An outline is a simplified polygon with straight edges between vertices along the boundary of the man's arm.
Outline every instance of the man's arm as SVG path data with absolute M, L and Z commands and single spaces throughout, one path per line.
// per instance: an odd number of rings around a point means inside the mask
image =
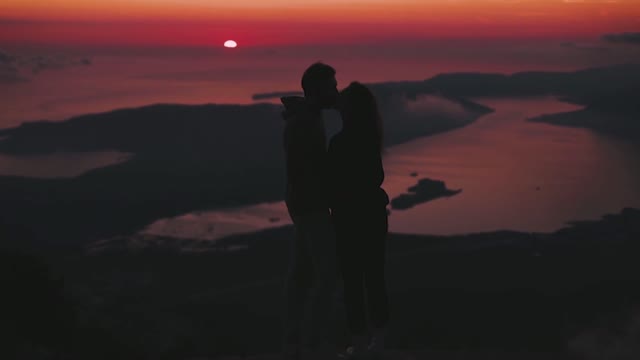
M 304 139 L 305 135 L 297 122 L 299 120 L 291 117 L 287 122 L 284 135 L 284 142 L 287 165 L 287 178 L 289 183 L 298 185 L 302 183 L 304 176 L 304 157 L 305 153 L 304 144 Z
M 296 188 L 304 191 L 319 192 L 318 186 L 325 186 L 323 176 L 325 172 L 326 158 L 326 151 L 324 141 L 324 136 L 317 135 L 317 129 L 313 128 L 309 122 L 303 123 L 293 123 L 288 124 L 288 129 L 286 137 L 286 149 L 288 165 L 288 180 L 295 185 Z

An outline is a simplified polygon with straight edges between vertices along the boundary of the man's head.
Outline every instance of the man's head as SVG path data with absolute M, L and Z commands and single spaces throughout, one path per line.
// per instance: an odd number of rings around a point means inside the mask
M 330 108 L 335 106 L 338 98 L 339 93 L 337 87 L 337 81 L 335 77 L 336 72 L 335 69 L 330 66 L 320 62 L 313 64 L 304 72 L 301 83 L 306 99 L 310 102 L 323 108 Z

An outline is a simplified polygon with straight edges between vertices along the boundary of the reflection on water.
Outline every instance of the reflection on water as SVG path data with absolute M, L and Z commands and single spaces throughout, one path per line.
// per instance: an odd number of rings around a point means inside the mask
M 131 158 L 130 154 L 114 151 L 104 151 L 102 152 L 87 152 L 79 153 L 63 152 L 41 155 L 24 155 L 16 156 L 12 155 L 0 154 L 0 176 L 15 176 L 41 178 L 63 178 L 79 176 L 88 171 L 124 162 Z
M 567 221 L 597 218 L 606 213 L 618 212 L 625 206 L 640 207 L 640 170 L 637 165 L 640 157 L 640 149 L 635 145 L 597 134 L 585 129 L 568 128 L 539 123 L 527 122 L 526 119 L 542 114 L 576 110 L 578 107 L 548 98 L 530 99 L 477 99 L 476 101 L 497 110 L 465 128 L 417 140 L 388 149 L 384 159 L 387 177 L 384 185 L 391 197 L 396 197 L 425 177 L 445 181 L 449 188 L 464 189 L 459 195 L 422 204 L 405 211 L 392 211 L 389 229 L 394 232 L 432 234 L 450 234 L 480 232 L 504 229 L 524 231 L 548 232 L 561 228 Z M 218 211 L 187 215 L 172 219 L 164 219 L 150 226 L 146 231 L 158 235 L 207 239 L 216 239 L 230 234 L 254 231 L 289 223 L 284 203 L 258 205 L 226 211 Z M 280 218 L 277 222 L 268 221 L 272 217 Z
M 245 207 L 209 212 L 195 212 L 173 218 L 160 220 L 152 224 L 142 231 L 142 235 L 148 235 L 214 241 L 232 235 L 257 231 L 269 228 L 291 224 L 284 202 L 260 204 Z
M 387 176 L 386 185 L 390 193 L 397 194 L 415 182 L 409 173 L 418 172 L 419 176 L 444 180 L 450 188 L 463 188 L 461 195 L 420 205 L 410 211 L 392 213 L 391 230 L 396 232 L 442 234 L 478 232 L 506 229 L 525 231 L 554 231 L 570 220 L 597 218 L 606 213 L 617 212 L 626 206 L 640 206 L 640 190 L 635 186 L 640 180 L 640 170 L 637 165 L 640 154 L 638 147 L 582 129 L 567 128 L 529 122 L 524 119 L 541 114 L 576 110 L 575 106 L 549 99 L 501 100 L 478 99 L 477 101 L 498 110 L 468 127 L 452 132 L 418 140 L 390 149 L 385 161 Z
M 442 97 L 428 94 L 420 94 L 413 100 L 407 100 L 405 106 L 408 111 L 417 115 L 430 114 L 434 116 L 447 116 L 448 119 L 466 119 L 469 115 L 468 111 L 459 103 L 447 99 Z

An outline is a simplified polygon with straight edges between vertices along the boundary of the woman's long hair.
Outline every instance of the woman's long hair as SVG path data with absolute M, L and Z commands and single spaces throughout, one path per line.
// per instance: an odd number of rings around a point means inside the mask
M 381 153 L 383 149 L 383 125 L 377 101 L 373 93 L 364 85 L 358 82 L 353 82 L 341 92 L 340 101 L 340 105 L 342 109 L 344 118 L 344 130 L 354 134 L 360 140 L 366 142 L 373 142 Z

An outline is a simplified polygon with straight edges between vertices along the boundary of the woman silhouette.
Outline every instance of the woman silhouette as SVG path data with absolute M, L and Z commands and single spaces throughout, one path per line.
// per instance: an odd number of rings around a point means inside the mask
M 384 337 L 389 319 L 389 308 L 384 275 L 385 245 L 388 228 L 388 216 L 386 208 L 389 202 L 388 194 L 380 187 L 385 179 L 381 155 L 383 146 L 382 137 L 382 121 L 375 97 L 367 87 L 355 81 L 340 93 L 339 106 L 343 124 L 342 130 L 331 139 L 328 151 L 329 187 L 330 206 L 337 239 L 337 255 L 344 286 L 344 299 L 348 324 L 352 339 L 343 357 L 353 359 L 379 354 L 384 344 Z M 372 325 L 371 338 L 368 344 L 367 314 Z

